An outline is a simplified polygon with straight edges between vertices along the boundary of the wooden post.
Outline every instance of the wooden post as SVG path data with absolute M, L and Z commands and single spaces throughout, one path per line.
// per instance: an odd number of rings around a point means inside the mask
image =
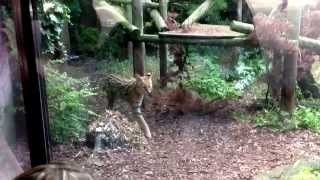
M 238 0 L 237 5 L 237 19 L 238 21 L 242 21 L 242 17 L 243 5 L 243 0 Z
M 160 43 L 159 46 L 160 65 L 160 77 L 161 87 L 165 87 L 167 85 L 165 81 L 164 80 L 167 76 L 167 68 L 168 50 L 168 45 L 164 43 Z M 167 10 L 168 12 L 167 4 L 168 6 L 168 0 L 160 0 L 160 11 L 161 15 L 164 20 L 167 20 L 167 14 L 168 16 Z
M 273 52 L 272 66 L 271 73 L 269 76 L 269 79 L 271 90 L 272 99 L 277 102 L 279 102 L 281 95 L 281 83 L 282 79 L 280 78 L 281 76 L 283 65 L 283 55 L 281 51 L 277 49 L 274 49 Z
M 214 0 L 208 0 L 204 1 L 190 16 L 182 23 L 182 26 L 186 27 L 191 25 L 196 22 L 207 13 L 210 8 L 214 5 Z
M 126 4 L 126 8 L 127 18 L 128 22 L 132 24 L 132 5 L 133 4 L 130 3 Z M 129 41 L 128 44 L 128 58 L 131 63 L 133 60 L 133 46 L 132 41 Z
M 145 50 L 145 46 L 143 42 L 138 42 L 140 41 L 136 40 L 133 43 L 133 64 L 134 74 L 137 74 L 144 75 L 144 62 Z M 143 5 L 142 0 L 133 0 L 132 2 L 132 6 L 133 24 L 139 28 L 140 32 L 139 36 L 142 36 L 143 34 Z
M 281 102 L 280 104 L 281 110 L 291 113 L 295 110 L 295 92 L 297 73 L 297 63 L 299 56 L 298 51 L 288 51 L 290 52 L 285 52 L 284 61 L 283 79 L 282 83 L 281 96 Z M 288 13 L 288 17 L 290 21 L 294 26 L 294 31 L 290 34 L 289 35 L 289 39 L 293 40 L 297 40 L 299 39 L 301 20 L 301 8 L 299 7 L 294 7 L 290 8 L 289 6 Z M 298 47 L 298 41 L 296 41 L 296 47 Z

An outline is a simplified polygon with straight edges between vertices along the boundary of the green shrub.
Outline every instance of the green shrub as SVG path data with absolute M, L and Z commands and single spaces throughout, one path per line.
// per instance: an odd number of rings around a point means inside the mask
M 251 85 L 258 77 L 266 72 L 266 66 L 262 56 L 259 50 L 247 51 L 243 49 L 242 48 L 241 53 L 239 59 L 234 72 L 228 77 L 228 79 L 232 79 L 238 82 L 235 83 L 235 88 L 238 90 L 243 90 Z
M 82 26 L 78 26 L 77 28 L 76 39 L 76 44 L 77 52 L 83 54 L 90 56 L 94 56 L 97 51 L 99 50 L 98 47 L 100 33 L 98 29 L 96 28 Z
M 302 128 L 312 129 L 313 130 L 317 132 L 320 132 L 320 110 L 317 108 L 312 108 L 304 106 L 299 106 L 298 110 L 294 113 L 294 118 L 295 116 L 296 121 L 298 121 L 298 126 Z
M 43 51 L 45 54 L 54 55 L 60 54 L 65 55 L 66 53 L 62 38 L 63 29 L 65 24 L 70 22 L 70 9 L 64 4 L 58 1 L 50 0 L 46 0 L 43 5 L 44 13 L 41 23 L 42 27 L 42 31 L 41 31 L 43 39 Z
M 47 82 L 48 103 L 50 122 L 50 128 L 51 136 L 54 142 L 61 143 L 73 142 L 78 140 L 86 131 L 87 125 L 89 121 L 91 115 L 95 115 L 95 113 L 91 111 L 89 106 L 87 103 L 87 98 L 90 96 L 95 95 L 93 88 L 90 88 L 90 85 L 87 79 L 75 79 L 70 77 L 65 73 L 61 73 L 53 69 L 50 65 L 45 68 L 46 72 Z
M 229 82 L 228 82 L 222 78 L 219 70 L 218 65 L 214 64 L 210 61 L 209 60 L 205 60 L 204 70 L 200 68 L 200 69 L 194 73 L 193 78 L 192 76 L 190 80 L 183 81 L 187 88 L 188 87 L 198 92 L 201 96 L 206 97 L 210 99 L 220 99 L 230 97 L 235 97 L 240 95 L 235 89 L 233 84 Z
M 253 118 L 253 122 L 257 125 L 259 126 L 270 127 L 277 130 L 281 130 L 294 129 L 301 128 L 310 129 L 316 132 L 320 133 L 320 111 L 318 107 L 315 107 L 299 105 L 294 113 L 291 115 L 288 113 L 280 111 L 278 108 L 271 109 L 267 109 L 259 113 Z

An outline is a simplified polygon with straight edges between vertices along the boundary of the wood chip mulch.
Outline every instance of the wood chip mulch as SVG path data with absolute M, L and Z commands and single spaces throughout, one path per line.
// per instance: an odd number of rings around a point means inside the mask
M 146 148 L 138 150 L 137 149 L 129 150 L 124 149 L 108 150 L 98 153 L 93 153 L 92 150 L 83 146 L 67 145 L 62 145 L 54 147 L 54 155 L 56 160 L 72 161 L 83 167 L 94 176 L 98 180 L 116 179 L 118 180 L 135 179 L 159 179 L 163 180 L 172 179 L 195 180 L 210 179 L 224 180 L 253 179 L 258 172 L 269 170 L 275 167 L 292 163 L 297 160 L 306 158 L 311 159 L 320 157 L 320 136 L 307 130 L 300 130 L 282 133 L 280 132 L 274 132 L 265 128 L 257 128 L 248 123 L 234 121 L 230 116 L 231 112 L 238 110 L 235 108 L 224 108 L 214 114 L 202 116 L 189 114 L 183 115 L 177 115 L 170 113 L 164 114 L 160 114 L 156 112 L 146 112 L 145 116 L 149 123 L 153 132 L 153 138 L 149 143 Z

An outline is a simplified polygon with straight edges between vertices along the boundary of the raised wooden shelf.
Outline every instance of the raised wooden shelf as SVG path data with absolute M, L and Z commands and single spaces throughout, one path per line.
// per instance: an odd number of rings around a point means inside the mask
M 195 24 L 185 29 L 179 29 L 171 31 L 161 32 L 160 31 L 159 36 L 166 37 L 186 38 L 205 39 L 227 39 L 244 37 L 247 35 L 238 32 L 232 31 L 229 26 L 225 25 L 215 25 L 199 24 Z

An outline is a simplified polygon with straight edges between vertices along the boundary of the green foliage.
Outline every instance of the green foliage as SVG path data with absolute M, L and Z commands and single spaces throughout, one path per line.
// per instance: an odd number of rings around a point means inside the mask
M 292 165 L 285 165 L 277 167 L 269 171 L 260 173 L 253 179 L 264 180 L 319 180 L 320 178 L 320 166 L 319 161 L 315 160 L 299 160 Z
M 106 35 L 99 37 L 104 40 L 100 42 L 99 43 L 99 48 L 97 52 L 96 53 L 96 57 L 100 59 L 120 59 L 124 57 L 123 49 L 127 46 L 128 39 L 125 31 L 121 25 L 117 25 L 119 26 L 114 27 L 110 33 L 109 33 L 107 37 Z
M 133 62 L 129 60 L 123 60 L 121 61 L 110 61 L 106 63 L 105 61 L 100 61 L 98 67 L 99 67 L 97 71 L 108 74 L 117 74 L 123 77 L 130 78 L 133 76 Z M 146 56 L 145 63 L 144 61 L 145 68 L 145 72 L 152 72 L 153 82 L 157 82 L 160 75 L 159 68 L 159 62 L 157 58 L 155 57 Z
M 294 114 L 294 116 L 298 122 L 298 126 L 302 128 L 312 129 L 313 130 L 317 132 L 320 132 L 320 112 L 319 108 L 312 108 L 304 106 L 299 106 L 299 108 Z
M 82 54 L 84 54 L 90 56 L 94 56 L 97 51 L 99 51 L 98 46 L 100 31 L 96 28 L 82 26 L 78 26 L 77 28 L 76 39 L 77 43 L 76 44 L 77 51 Z
M 212 24 L 226 24 L 227 19 L 220 14 L 228 9 L 228 5 L 227 0 L 216 0 L 215 3 L 212 8 L 200 21 L 201 23 Z M 183 0 L 185 1 L 177 0 L 172 0 L 174 1 L 170 1 L 170 9 L 173 9 L 179 13 L 179 15 L 177 18 L 178 21 L 181 22 L 185 20 L 204 0 L 193 0 L 189 1 Z
M 257 125 L 259 126 L 270 127 L 276 130 L 283 130 L 292 129 L 303 128 L 310 129 L 316 132 L 320 133 L 320 112 L 319 107 L 315 106 L 314 107 L 306 105 L 299 105 L 294 113 L 291 115 L 285 112 L 280 111 L 278 108 L 269 109 L 265 109 L 265 110 L 257 114 L 255 118 L 253 118 L 253 122 Z
M 198 92 L 201 96 L 206 97 L 212 99 L 220 99 L 230 97 L 235 97 L 240 95 L 235 89 L 232 83 L 228 82 L 222 78 L 219 69 L 218 65 L 215 64 L 208 60 L 205 61 L 204 69 L 199 69 L 196 73 L 195 71 L 193 76 L 190 80 L 186 80 L 184 83 L 186 86 Z
M 65 55 L 65 48 L 63 43 L 62 38 L 63 29 L 65 24 L 70 22 L 70 9 L 64 4 L 59 1 L 53 0 L 46 0 L 43 5 L 44 15 L 43 13 L 42 22 L 42 33 L 44 45 L 43 46 L 43 50 L 45 54 L 54 55 L 58 53 Z
M 266 66 L 261 54 L 258 49 L 251 51 L 246 51 L 242 49 L 241 52 L 238 62 L 236 66 L 235 71 L 231 72 L 227 78 L 227 79 L 231 79 L 237 81 L 235 84 L 235 88 L 242 91 L 243 90 L 249 86 L 261 75 L 266 72 Z
M 54 70 L 52 66 L 49 65 L 45 67 L 47 78 L 47 84 L 48 102 L 50 122 L 50 128 L 51 136 L 54 142 L 60 143 L 64 143 L 76 141 L 85 133 L 89 120 L 91 115 L 95 115 L 95 113 L 91 111 L 89 106 L 87 103 L 87 97 L 95 95 L 95 89 L 91 88 L 88 79 L 75 79 L 69 76 L 65 73 L 61 73 L 56 70 Z

